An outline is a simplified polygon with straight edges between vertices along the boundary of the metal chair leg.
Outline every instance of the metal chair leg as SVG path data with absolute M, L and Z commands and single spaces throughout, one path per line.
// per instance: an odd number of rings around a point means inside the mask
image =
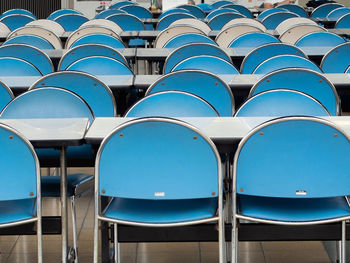
M 342 238 L 340 242 L 340 259 L 340 263 L 346 263 L 346 221 L 342 221 Z
M 114 223 L 114 262 L 116 263 L 120 263 L 120 246 L 118 240 L 118 236 L 117 223 Z
M 75 203 L 75 199 L 74 195 L 71 199 L 71 205 L 72 219 L 73 237 L 73 244 L 75 255 L 75 263 L 78 263 L 78 244 L 77 229 L 76 214 Z

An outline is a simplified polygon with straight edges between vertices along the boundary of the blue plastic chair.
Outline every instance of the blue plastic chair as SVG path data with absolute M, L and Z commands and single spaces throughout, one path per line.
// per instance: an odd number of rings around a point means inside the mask
M 302 6 L 294 4 L 282 4 L 284 5 L 279 5 L 278 8 L 284 9 L 296 14 L 301 17 L 309 18 L 308 17 L 308 15 L 304 8 Z
M 346 225 L 344 221 L 350 219 L 350 210 L 346 196 L 348 196 L 350 179 L 348 175 L 348 165 L 350 158 L 346 153 L 350 150 L 349 138 L 332 123 L 324 120 L 310 117 L 289 117 L 274 120 L 263 124 L 247 135 L 241 142 L 236 152 L 234 163 L 233 198 L 233 231 L 232 258 L 236 260 L 238 249 L 238 230 L 237 219 L 246 220 L 263 223 L 290 225 L 299 225 L 327 223 L 342 221 L 342 233 L 345 233 Z M 343 238 L 341 248 L 342 262 L 345 263 L 345 240 Z
M 187 18 L 194 18 L 196 17 L 192 15 L 189 13 L 173 13 L 165 16 L 159 20 L 157 26 L 156 25 L 156 30 L 163 30 L 167 28 L 172 23 L 177 20 Z
M 346 42 L 335 47 L 326 53 L 322 59 L 320 66 L 324 73 L 344 73 L 350 64 L 350 43 Z
M 21 44 L 9 44 L 0 47 L 0 57 L 12 57 L 22 59 L 30 63 L 36 67 L 40 72 L 43 76 L 44 75 L 54 72 L 54 67 L 51 60 L 48 56 L 47 54 L 36 48 L 32 46 Z
M 287 11 L 286 9 L 278 8 L 273 8 L 271 9 L 267 9 L 260 13 L 257 18 L 260 22 L 261 21 L 268 16 L 275 13 L 281 12 L 285 12 Z
M 255 68 L 261 63 L 267 59 L 274 56 L 287 54 L 296 55 L 307 58 L 307 56 L 298 48 L 294 46 L 288 44 L 282 43 L 272 43 L 274 44 L 269 44 L 259 47 L 252 51 L 248 54 L 246 56 L 242 62 L 241 66 L 241 70 L 240 70 L 242 74 L 252 74 Z
M 206 17 L 207 20 L 209 20 L 219 14 L 225 13 L 229 13 L 231 12 L 235 13 L 239 13 L 239 12 L 233 9 L 229 8 L 221 8 L 219 9 L 215 9 L 209 13 Z
M 95 19 L 105 19 L 109 16 L 117 14 L 126 14 L 127 12 L 123 10 L 117 9 L 109 9 L 105 10 L 101 12 L 95 16 Z
M 333 10 L 327 15 L 327 19 L 332 20 L 337 20 L 342 17 L 342 16 L 350 13 L 350 8 L 346 7 L 339 7 L 341 8 L 337 8 Z
M 217 9 L 229 4 L 232 4 L 232 1 L 226 0 L 221 0 L 217 1 L 211 4 L 211 5 L 213 9 Z
M 0 168 L 2 171 L 1 175 L 0 200 L 0 228 L 13 227 L 30 223 L 36 223 L 37 243 L 37 262 L 43 263 L 42 252 L 42 220 L 40 174 L 40 164 L 32 146 L 28 140 L 16 130 L 4 124 L 0 124 Z
M 0 19 L 0 22 L 4 23 L 11 31 L 17 30 L 16 29 L 24 26 L 30 22 L 34 21 L 35 19 L 32 17 L 27 15 L 17 14 L 13 14 L 4 17 Z
M 239 71 L 229 62 L 228 61 L 218 57 L 206 55 L 198 55 L 200 56 L 195 56 L 187 58 L 180 62 L 176 65 L 174 67 L 171 71 L 175 71 L 187 69 L 202 70 L 210 72 L 216 74 L 239 74 Z
M 277 26 L 282 22 L 290 18 L 297 17 L 299 16 L 295 14 L 290 12 L 277 12 L 279 13 L 274 13 L 266 17 L 262 20 L 262 22 L 268 30 L 271 30 L 276 29 Z
M 131 75 L 132 77 L 133 73 L 129 67 L 123 63 L 115 59 L 109 57 L 99 56 L 89 56 L 91 57 L 86 57 L 78 60 L 68 66 L 66 70 L 86 72 L 92 75 Z
M 22 15 L 26 15 L 30 16 L 35 20 L 37 19 L 35 15 L 31 12 L 27 10 L 23 9 L 11 9 L 6 11 L 1 14 L 0 19 L 6 16 L 16 14 Z
M 78 14 L 65 14 L 55 18 L 54 21 L 58 23 L 68 32 L 72 32 L 76 30 L 83 24 L 88 21 L 89 21 L 89 19 L 82 15 Z
M 111 48 L 107 46 L 96 44 L 86 44 L 84 45 L 80 45 L 76 47 L 70 49 L 62 56 L 60 61 L 58 65 L 58 70 L 64 70 L 68 68 L 71 64 L 80 59 L 91 56 L 100 56 L 109 57 L 117 60 L 125 64 L 125 65 L 129 65 L 128 64 L 124 56 L 115 49 Z
M 69 14 L 78 14 L 82 15 L 82 13 L 76 10 L 70 9 L 61 9 L 57 10 L 53 12 L 49 15 L 47 19 L 54 20 L 58 17 L 62 15 Z
M 185 70 L 183 71 L 176 71 L 163 76 L 151 85 L 147 90 L 145 95 L 147 96 L 156 93 L 166 91 L 181 91 L 190 93 L 200 97 L 213 106 L 221 117 L 232 117 L 235 109 L 233 96 L 231 90 L 226 83 L 215 75 L 209 72 L 194 70 Z
M 299 91 L 292 90 L 288 90 L 279 88 L 279 89 L 261 92 L 249 98 L 236 112 L 235 117 L 262 117 L 266 116 L 271 117 L 298 116 L 329 116 L 329 112 L 327 110 L 322 104 L 312 97 L 306 94 Z
M 19 35 L 6 40 L 2 45 L 5 46 L 5 45 L 14 44 L 21 44 L 30 45 L 37 48 L 41 50 L 46 49 L 51 50 L 55 49 L 52 44 L 45 39 L 41 37 L 34 35 Z
M 271 35 L 266 33 L 260 32 L 250 32 L 252 33 L 247 33 L 243 35 L 242 35 L 235 39 L 230 43 L 229 48 L 249 48 L 254 49 L 263 45 L 274 43 L 281 43 L 278 39 Z
M 238 18 L 242 18 L 244 17 L 242 14 L 231 12 L 227 13 L 225 13 L 219 14 L 214 17 L 208 21 L 208 24 L 212 30 L 221 30 L 222 27 L 228 22 L 234 19 Z
M 100 221 L 108 221 L 114 223 L 115 237 L 118 232 L 118 224 L 160 227 L 165 226 L 171 227 L 209 222 L 218 221 L 219 263 L 225 262 L 224 245 L 223 206 L 221 182 L 222 178 L 220 158 L 216 149 L 212 142 L 197 129 L 181 121 L 162 118 L 145 118 L 131 121 L 115 129 L 102 143 L 97 156 L 96 175 L 96 189 L 94 247 L 94 263 L 98 263 L 98 230 Z M 111 197 L 112 201 L 106 210 L 102 210 L 100 203 L 101 196 Z M 119 251 L 118 239 L 114 242 L 115 254 L 115 263 L 118 259 Z M 135 155 L 144 157 L 138 161 L 138 165 L 134 165 Z M 187 165 L 178 165 L 185 162 Z
M 7 85 L 0 81 L 0 112 L 14 97 L 14 96 L 11 90 Z
M 158 19 L 160 20 L 161 19 L 166 16 L 170 14 L 179 13 L 183 13 L 190 14 L 192 13 L 188 10 L 183 8 L 173 8 L 168 10 L 167 10 L 162 13 L 159 17 Z
M 42 76 L 42 73 L 32 64 L 22 59 L 11 57 L 0 57 L 0 68 L 1 68 L 0 72 L 0 76 Z
M 250 91 L 248 97 L 250 97 L 265 91 L 280 89 L 285 89 L 299 91 L 308 95 L 314 98 L 322 104 L 332 116 L 340 115 L 340 101 L 336 90 L 334 86 L 327 78 L 316 72 L 311 70 L 298 68 L 299 69 L 285 69 L 274 72 L 265 76 L 254 85 Z
M 193 15 L 197 18 L 199 19 L 203 19 L 205 18 L 205 14 L 203 10 L 197 6 L 193 5 L 186 4 L 178 6 L 178 8 L 186 9 L 187 10 Z
M 185 45 L 195 43 L 205 43 L 215 45 L 217 45 L 216 42 L 209 37 L 202 34 L 196 33 L 187 33 L 183 34 L 176 36 L 168 41 L 164 46 L 164 48 L 178 48 Z
M 114 3 L 111 5 L 110 5 L 109 9 L 117 9 L 121 8 L 125 6 L 132 5 L 137 5 L 137 3 L 136 2 L 128 1 L 119 1 L 115 3 Z
M 242 5 L 234 4 L 231 3 L 223 6 L 221 7 L 223 8 L 230 8 L 236 10 L 243 15 L 248 18 L 253 18 L 253 16 L 251 12 L 250 13 L 249 9 Z
M 338 21 L 336 23 L 335 28 L 338 29 L 349 29 L 350 27 L 350 14 L 346 14 L 348 15 L 345 15 L 338 19 Z
M 182 47 L 180 47 L 171 52 L 167 57 L 164 64 L 163 70 L 163 74 L 170 73 L 175 66 L 182 61 L 187 58 L 199 55 L 206 55 L 215 56 L 223 59 L 229 62 L 230 63 L 232 63 L 230 56 L 226 54 L 226 52 L 219 47 L 215 45 L 209 44 L 196 43 L 192 44 L 189 44 Z
M 115 49 L 121 48 L 125 48 L 125 44 L 117 38 L 104 34 L 90 34 L 92 35 L 87 35 L 82 37 L 78 39 L 74 42 L 72 44 L 69 48 L 73 48 L 81 45 L 90 44 L 99 44 L 108 46 Z
M 319 73 L 323 73 L 321 69 L 316 65 L 312 62 L 306 58 L 295 55 L 277 55 L 266 60 L 258 65 L 253 72 L 253 74 L 265 74 L 265 75 L 274 71 L 287 68 L 304 68 L 313 70 Z
M 140 19 L 151 19 L 152 17 L 152 13 L 147 9 L 141 6 L 137 5 L 128 5 L 120 8 L 120 10 L 122 10 L 139 18 Z
M 335 9 L 343 6 L 342 4 L 334 3 L 327 3 L 329 4 L 325 4 L 321 5 L 314 9 L 312 13 L 311 12 L 311 17 L 314 18 L 326 18 L 329 13 Z
M 312 32 L 300 38 L 294 45 L 301 48 L 306 47 L 311 47 L 322 46 L 329 47 L 329 49 L 343 43 L 345 43 L 345 40 L 340 36 L 336 34 L 328 32 Z
M 210 4 L 206 3 L 202 3 L 195 5 L 198 7 L 204 12 L 208 13 L 213 10 L 213 8 Z

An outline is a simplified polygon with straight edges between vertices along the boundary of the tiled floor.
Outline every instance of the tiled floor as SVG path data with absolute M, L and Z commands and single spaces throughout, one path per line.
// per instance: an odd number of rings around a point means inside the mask
M 213 263 L 218 262 L 217 243 L 141 243 L 121 244 L 122 263 Z M 323 245 L 321 242 L 240 242 L 239 263 L 329 263 L 331 262 Z M 80 198 L 77 202 L 77 217 L 79 232 L 79 258 L 81 263 L 92 262 L 93 248 L 93 212 L 94 202 L 92 192 Z M 21 263 L 36 262 L 36 236 L 0 236 L 0 263 Z M 52 235 L 54 236 L 44 236 L 44 262 L 60 262 L 60 236 Z M 50 198 L 44 200 L 43 209 L 43 215 L 53 215 L 58 213 L 59 209 L 59 204 L 58 199 Z M 70 245 L 72 242 L 70 236 Z

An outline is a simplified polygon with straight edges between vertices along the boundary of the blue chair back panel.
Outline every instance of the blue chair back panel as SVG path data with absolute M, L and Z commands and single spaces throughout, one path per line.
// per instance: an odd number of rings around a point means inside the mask
M 288 10 L 280 8 L 273 8 L 271 9 L 267 9 L 260 13 L 257 18 L 260 22 L 261 21 L 268 16 L 272 14 L 280 12 L 284 12 Z
M 79 11 L 71 9 L 59 9 L 61 10 L 57 10 L 50 14 L 47 19 L 51 20 L 55 20 L 58 17 L 62 15 L 69 14 L 82 14 Z
M 282 43 L 274 44 L 268 44 L 257 48 L 249 53 L 244 59 L 241 65 L 241 73 L 244 74 L 252 74 L 255 68 L 261 63 L 267 59 L 274 56 L 288 54 L 293 55 L 297 55 L 302 57 L 306 57 L 306 55 L 298 48 L 294 46 Z
M 205 14 L 202 9 L 197 6 L 193 5 L 185 4 L 186 5 L 181 5 L 177 7 L 180 8 L 188 10 L 192 15 L 193 15 L 197 18 L 199 19 L 203 19 L 205 18 Z
M 324 4 L 320 6 L 319 6 L 315 9 L 313 11 L 311 15 L 311 17 L 316 18 L 326 18 L 329 13 L 335 9 L 339 8 L 344 6 L 342 4 L 334 3 L 327 3 L 329 4 Z
M 32 64 L 22 59 L 10 57 L 0 57 L 0 65 L 1 69 L 0 72 L 0 76 L 42 76 L 41 72 Z
M 12 44 L 14 45 L 9 45 L 1 46 L 0 49 L 0 57 L 13 57 L 22 59 L 29 62 L 35 66 L 41 73 L 43 75 L 45 75 L 53 72 L 54 68 L 50 58 L 44 53 L 40 50 L 31 46 L 19 44 Z
M 308 18 L 308 14 L 307 13 L 303 7 L 295 4 L 282 4 L 284 5 L 279 5 L 278 9 L 279 8 L 285 9 L 287 10 L 298 15 L 298 16 Z
M 268 16 L 263 19 L 262 22 L 268 30 L 273 30 L 282 22 L 290 18 L 297 17 L 299 16 L 295 14 L 288 12 L 278 12 L 280 13 L 275 13 Z
M 1 169 L 0 200 L 2 201 L 35 198 L 37 195 L 37 168 L 39 168 L 38 161 L 32 147 L 29 142 L 11 128 L 1 124 L 0 127 L 0 165 Z
M 162 13 L 159 17 L 159 20 L 166 16 L 170 14 L 179 13 L 185 13 L 190 14 L 192 13 L 188 10 L 183 8 L 173 8 L 168 10 L 167 10 Z
M 122 10 L 139 18 L 140 19 L 151 19 L 152 17 L 152 13 L 147 9 L 141 6 L 137 5 L 126 5 L 128 6 L 121 7 L 120 11 L 121 10 Z
M 234 112 L 234 101 L 232 93 L 230 89 L 225 82 L 224 82 L 216 76 L 207 72 L 199 71 L 179 71 L 166 75 L 150 86 L 145 95 L 147 95 L 165 91 L 182 91 L 197 95 L 212 105 L 222 117 L 232 117 Z
M 203 12 L 207 12 L 208 13 L 214 9 L 210 4 L 206 3 L 202 3 L 195 5 L 200 8 Z
M 333 85 L 326 78 L 319 74 L 315 72 L 309 70 L 301 69 L 287 69 L 272 73 L 266 76 L 253 86 L 249 95 L 249 96 L 253 96 L 262 92 L 270 90 L 281 89 L 296 90 L 302 92 L 311 96 L 319 101 L 328 110 L 331 115 L 339 115 L 339 99 L 336 91 Z
M 112 48 L 125 48 L 125 46 L 123 42 L 116 38 L 115 37 L 104 34 L 90 34 L 92 35 L 87 35 L 80 38 L 75 41 L 70 47 L 71 48 L 76 47 L 80 45 L 89 44 L 100 44 L 108 46 Z
M 295 44 L 298 47 L 322 46 L 333 47 L 346 42 L 345 41 L 341 36 L 328 32 L 312 32 L 300 38 Z
M 242 18 L 245 17 L 241 14 L 232 12 L 230 13 L 224 13 L 217 15 L 211 19 L 210 19 L 208 23 L 209 27 L 213 30 L 221 30 L 222 27 L 228 22 L 234 19 L 238 18 Z
M 109 57 L 117 60 L 127 65 L 127 62 L 124 56 L 116 50 L 111 48 L 107 46 L 90 44 L 85 44 L 87 45 L 81 45 L 74 48 L 69 49 L 62 57 L 60 61 L 58 66 L 58 70 L 65 70 L 70 65 L 76 61 L 85 57 L 94 56 L 100 56 Z
M 113 9 L 118 9 L 124 6 L 132 5 L 136 5 L 137 3 L 129 1 L 120 1 L 118 2 L 117 2 L 113 4 L 108 8 Z
M 210 12 L 206 17 L 206 19 L 210 20 L 212 18 L 219 14 L 231 12 L 235 13 L 239 13 L 239 12 L 233 9 L 229 8 L 219 8 L 221 9 L 216 9 Z
M 4 17 L 0 19 L 0 22 L 4 23 L 11 31 L 13 31 L 19 28 L 24 26 L 30 22 L 34 21 L 35 20 L 33 17 L 26 15 L 16 14 L 12 14 L 14 15 L 9 15 Z
M 55 49 L 50 42 L 49 42 L 45 39 L 41 37 L 33 35 L 19 35 L 21 36 L 16 36 L 11 38 L 7 40 L 2 44 L 3 46 L 9 44 L 24 44 L 33 46 L 41 50 L 46 49 L 50 50 Z
M 146 97 L 139 101 L 126 113 L 126 117 L 152 117 L 156 116 L 161 117 L 218 117 L 218 114 L 214 108 L 209 104 L 205 101 L 199 97 L 189 93 L 181 92 L 170 91 L 166 92 L 156 93 Z
M 303 93 L 297 91 L 287 90 L 277 89 L 279 90 L 272 90 L 260 93 L 248 99 L 237 111 L 235 117 L 259 117 L 268 116 L 272 117 L 293 116 L 329 116 L 329 114 L 325 107 L 313 98 Z
M 217 45 L 216 42 L 209 37 L 201 34 L 195 33 L 186 33 L 174 37 L 167 42 L 164 46 L 164 48 L 178 48 L 187 44 L 196 43 L 206 43 L 210 44 Z
M 271 35 L 266 33 L 258 32 L 254 32 L 250 33 L 247 33 L 243 35 L 240 36 L 230 43 L 229 47 L 232 48 L 251 48 L 253 49 L 266 44 L 275 43 L 281 43 L 278 39 Z
M 157 25 L 156 30 L 162 30 L 166 29 L 169 25 L 175 21 L 180 19 L 191 18 L 195 18 L 194 16 L 189 13 L 174 13 L 167 15 L 160 19 Z
M 345 15 L 339 19 L 336 23 L 335 28 L 340 29 L 344 28 L 345 29 L 349 29 L 350 27 L 350 14 L 346 14 L 348 15 Z
M 5 84 L 0 81 L 0 112 L 14 97 L 14 96 L 11 90 Z
M 344 73 L 350 64 L 350 43 L 346 42 L 335 47 L 327 53 L 325 55 L 322 59 L 320 66 L 324 73 Z
M 253 73 L 254 74 L 267 74 L 280 69 L 289 68 L 304 68 L 313 70 L 319 73 L 323 73 L 321 69 L 319 67 L 309 60 L 305 58 L 299 56 L 293 55 L 279 55 L 266 60 L 257 66 Z
M 173 122 L 152 120 L 141 121 L 134 121 L 114 131 L 104 142 L 100 149 L 98 160 L 99 191 L 101 195 L 140 199 L 159 200 L 198 198 L 216 198 L 218 193 L 218 161 L 215 152 L 210 143 L 196 131 Z M 135 156 L 143 156 L 138 161 L 138 165 L 134 165 Z
M 115 100 L 109 88 L 103 83 L 96 78 L 92 76 L 85 73 L 77 72 L 61 71 L 63 72 L 58 72 L 45 76 L 34 83 L 30 89 L 36 89 L 42 87 L 57 87 L 69 90 L 77 94 L 86 101 L 86 102 L 90 107 L 96 117 L 111 117 L 116 116 L 116 109 Z
M 170 73 L 175 66 L 179 63 L 185 59 L 192 57 L 192 56 L 205 55 L 215 56 L 223 59 L 231 63 L 231 58 L 219 47 L 215 45 L 205 44 L 200 44 L 194 43 L 196 44 L 190 44 L 179 48 L 175 50 L 170 54 L 168 56 L 165 62 L 164 67 L 164 73 Z
M 202 56 L 197 56 L 188 58 L 177 64 L 172 70 L 172 72 L 175 71 L 186 69 L 195 69 L 208 71 L 215 74 L 239 74 L 238 70 L 230 63 L 227 61 L 223 59 L 217 57 L 204 55 L 200 55 Z
M 16 14 L 23 15 L 27 15 L 31 17 L 35 20 L 37 19 L 35 15 L 29 11 L 24 9 L 10 9 L 12 10 L 8 10 L 1 14 L 0 19 L 6 16 Z
M 220 0 L 218 1 L 217 1 L 211 4 L 211 5 L 213 9 L 217 9 L 226 5 L 231 4 L 232 4 L 232 1 L 224 0 Z
M 133 73 L 129 67 L 117 60 L 108 57 L 96 56 L 89 57 L 83 58 L 71 64 L 66 70 L 79 71 L 85 72 L 94 75 L 133 75 Z
M 341 7 L 336 9 L 335 9 L 330 12 L 327 16 L 328 19 L 331 20 L 337 20 L 343 16 L 350 13 L 350 8 L 346 7 Z
M 261 126 L 244 139 L 241 150 L 237 152 L 237 164 L 236 168 L 237 184 L 237 190 L 240 194 L 271 197 L 294 198 L 317 198 L 348 195 L 350 179 L 347 165 L 350 160 L 349 150 L 350 145 L 347 137 L 330 123 L 310 118 L 302 119 L 288 118 L 284 120 L 277 120 Z
M 105 10 L 101 12 L 95 16 L 95 19 L 104 19 L 108 17 L 109 16 L 117 14 L 125 14 L 126 12 L 126 11 L 118 9 L 108 9 L 106 10 Z
M 230 3 L 232 4 L 228 4 L 221 7 L 226 8 L 230 8 L 236 10 L 243 15 L 248 18 L 253 18 L 253 16 L 251 12 L 250 13 L 249 9 L 242 5 L 234 4 Z
M 68 32 L 72 32 L 76 30 L 83 24 L 88 21 L 89 21 L 89 19 L 82 15 L 78 14 L 64 14 L 66 15 L 62 15 L 54 19 L 54 21 L 58 23 Z

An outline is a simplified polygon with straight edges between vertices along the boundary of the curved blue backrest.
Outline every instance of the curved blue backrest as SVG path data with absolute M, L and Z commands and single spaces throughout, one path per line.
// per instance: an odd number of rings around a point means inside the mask
M 313 70 L 320 73 L 323 73 L 321 69 L 319 67 L 309 60 L 305 58 L 295 55 L 279 55 L 268 59 L 258 65 L 254 71 L 253 74 L 267 74 L 280 69 L 289 68 L 304 68 Z
M 346 42 L 335 47 L 327 53 L 326 53 L 322 59 L 320 66 L 324 73 L 344 73 L 350 64 L 350 43 Z
M 24 44 L 33 46 L 41 50 L 44 49 L 55 49 L 50 42 L 49 42 L 45 39 L 39 36 L 33 35 L 20 35 L 11 38 L 5 41 L 2 45 L 15 44 Z
M 57 10 L 50 14 L 47 19 L 53 20 L 58 17 L 65 14 L 82 14 L 82 13 L 76 10 L 70 9 L 59 9 L 61 10 Z
M 218 117 L 219 115 L 215 109 L 207 102 L 201 98 L 195 95 L 186 92 L 174 91 L 167 91 L 163 92 L 159 92 L 145 97 L 132 106 L 129 110 L 125 115 L 125 117 L 152 117 L 156 116 L 161 117 Z
M 231 12 L 229 13 L 224 13 L 216 15 L 216 16 L 209 20 L 208 24 L 211 29 L 214 30 L 221 30 L 222 27 L 228 22 L 234 19 L 238 18 L 242 18 L 244 17 L 243 15 L 238 13 Z
M 268 44 L 257 48 L 249 53 L 244 59 L 241 65 L 241 73 L 244 74 L 252 74 L 255 68 L 261 63 L 267 59 L 274 56 L 286 54 L 297 55 L 304 57 L 306 57 L 306 55 L 298 48 L 294 46 L 288 44 L 282 43 L 277 43 L 273 44 Z
M 231 12 L 235 13 L 239 13 L 239 12 L 233 9 L 229 8 L 219 8 L 221 9 L 216 9 L 210 12 L 206 17 L 206 19 L 210 20 L 210 19 L 219 14 Z
M 250 13 L 249 9 L 242 5 L 234 4 L 230 3 L 232 4 L 228 4 L 221 7 L 224 8 L 230 8 L 236 10 L 243 15 L 249 18 L 253 18 L 253 16 L 251 12 Z
M 298 68 L 300 69 L 286 69 L 274 72 L 265 76 L 256 83 L 251 90 L 249 96 L 253 96 L 259 93 L 264 92 L 269 90 L 282 89 L 294 90 L 302 92 L 309 95 L 317 100 L 327 109 L 330 114 L 334 116 L 339 115 L 340 111 L 339 98 L 336 90 L 332 83 L 327 79 L 320 74 L 316 72 L 310 70 L 304 69 Z
M 186 69 L 192 69 L 203 70 L 216 74 L 239 74 L 238 70 L 230 63 L 228 61 L 221 58 L 212 56 L 205 55 L 201 55 L 199 56 L 195 56 L 185 59 L 177 64 L 171 71 L 176 71 Z
M 64 14 L 54 19 L 54 21 L 58 23 L 68 32 L 72 32 L 76 30 L 83 24 L 88 21 L 89 21 L 89 19 L 82 15 L 78 14 Z
M 286 9 L 278 8 L 270 8 L 272 9 L 267 9 L 260 13 L 257 18 L 260 22 L 261 21 L 266 17 L 274 13 L 282 12 L 286 12 L 287 11 Z
M 209 37 L 198 33 L 186 33 L 184 34 L 178 35 L 169 40 L 164 46 L 163 48 L 177 48 L 183 46 L 187 44 L 196 43 L 206 43 L 214 45 L 217 45 L 216 42 Z
M 209 12 L 213 10 L 213 8 L 210 4 L 206 3 L 202 3 L 195 5 L 205 12 Z
M 186 70 L 182 71 L 177 71 L 163 76 L 150 86 L 146 93 L 146 96 L 154 93 L 166 91 L 182 91 L 197 95 L 212 105 L 222 117 L 232 117 L 234 112 L 234 99 L 231 90 L 226 83 L 216 76 L 208 72 L 191 70 Z
M 312 32 L 300 38 L 295 44 L 295 46 L 300 47 L 309 47 L 322 46 L 333 47 L 346 42 L 345 41 L 341 36 L 340 36 L 336 34 L 328 32 Z
M 166 29 L 169 25 L 175 21 L 180 19 L 191 18 L 195 18 L 195 16 L 194 16 L 189 13 L 173 13 L 168 15 L 167 15 L 160 19 L 157 25 L 156 30 L 162 30 Z
M 60 72 L 56 72 L 45 76 L 40 79 L 33 84 L 30 88 L 30 90 L 39 88 L 44 87 L 57 87 L 66 89 L 75 93 L 85 100 L 90 107 L 96 117 L 112 117 L 116 116 L 116 106 L 114 97 L 110 89 L 102 82 L 95 77 L 86 73 L 81 72 L 64 71 Z
M 298 16 L 308 18 L 308 14 L 307 13 L 303 7 L 295 4 L 282 4 L 284 5 L 279 5 L 278 8 L 286 9 L 287 10 L 298 15 Z
M 183 8 L 173 8 L 168 10 L 167 10 L 162 13 L 159 17 L 159 20 L 166 16 L 170 14 L 179 13 L 185 13 L 190 14 L 192 13 L 188 10 Z
M 346 28 L 344 29 L 349 29 L 350 27 L 350 14 L 349 14 L 342 16 L 336 23 L 335 28 L 339 29 Z
M 44 75 L 48 74 L 54 71 L 54 68 L 50 58 L 44 53 L 40 50 L 34 47 L 28 45 L 18 44 L 13 44 L 9 45 L 5 45 L 0 47 L 0 57 L 13 57 L 22 59 L 31 63 L 32 64 Z
M 12 14 L 14 15 L 9 15 L 4 17 L 0 19 L 0 22 L 4 23 L 11 31 L 13 31 L 19 28 L 24 26 L 30 22 L 34 21 L 35 19 L 32 17 L 27 15 L 17 14 Z
M 60 61 L 58 66 L 58 70 L 65 70 L 70 65 L 76 61 L 83 58 L 91 56 L 100 56 L 109 57 L 117 60 L 125 64 L 125 65 L 129 65 L 128 64 L 124 56 L 116 50 L 107 46 L 94 44 L 88 44 L 84 45 L 80 45 L 74 48 L 68 50 L 62 57 Z
M 272 30 L 276 28 L 280 23 L 290 18 L 297 17 L 299 16 L 295 14 L 290 12 L 277 12 L 279 13 L 275 13 L 268 16 L 263 19 L 262 22 L 268 30 Z
M 266 44 L 275 43 L 281 43 L 278 39 L 271 35 L 266 33 L 260 32 L 250 32 L 252 33 L 247 33 L 238 37 L 229 44 L 229 48 L 251 48 L 253 49 Z
M 131 5 L 136 5 L 137 3 L 130 1 L 121 1 L 114 3 L 112 5 L 111 4 L 109 8 L 112 9 L 118 9 L 124 6 Z
M 337 20 L 342 17 L 342 16 L 350 13 L 350 8 L 348 7 L 342 7 L 335 9 L 330 12 L 327 16 L 328 19 L 331 20 Z
M 105 10 L 101 12 L 95 16 L 95 19 L 104 19 L 108 17 L 109 16 L 117 14 L 125 14 L 126 12 L 126 11 L 118 9 L 108 9 L 106 10 Z
M 349 139 L 331 123 L 323 120 L 309 117 L 295 118 L 290 117 L 271 121 L 262 125 L 244 139 L 236 153 L 237 161 L 234 168 L 237 182 L 236 189 L 241 189 L 240 194 L 271 197 L 294 198 L 315 198 L 341 196 L 349 195 L 349 188 L 350 178 L 348 172 L 348 164 L 350 160 L 348 153 L 350 149 Z M 304 195 L 298 194 L 303 191 Z M 254 165 L 251 164 L 254 159 Z
M 108 16 L 107 19 L 114 22 L 120 26 L 124 31 L 141 30 L 145 30 L 145 27 L 143 23 L 140 19 L 133 15 L 129 14 L 116 14 L 114 15 Z
M 334 3 L 327 3 L 329 4 L 324 4 L 319 6 L 315 9 L 313 11 L 311 15 L 311 17 L 316 18 L 326 18 L 329 13 L 333 10 L 340 7 L 344 7 L 343 6 L 342 4 Z
M 29 11 L 24 9 L 10 9 L 12 10 L 8 10 L 1 14 L 0 19 L 6 16 L 14 14 L 19 14 L 31 16 L 35 21 L 37 19 L 35 15 Z
M 105 34 L 91 34 L 82 37 L 76 40 L 70 47 L 71 49 L 80 45 L 91 44 L 99 44 L 108 46 L 112 48 L 125 48 L 125 46 L 123 42 L 122 42 L 117 38 L 116 37 Z
M 200 55 L 206 55 L 215 56 L 223 59 L 231 63 L 231 58 L 219 47 L 215 45 L 208 44 L 194 43 L 196 44 L 191 44 L 180 47 L 172 52 L 166 59 L 163 69 L 164 73 L 170 73 L 175 66 L 180 62 L 187 58 Z
M 14 96 L 10 88 L 2 82 L 0 80 L 0 112 L 14 97 Z
M 221 0 L 217 1 L 211 4 L 211 5 L 213 9 L 217 9 L 228 4 L 232 4 L 232 1 L 224 0 Z
M 310 96 L 304 93 L 298 91 L 290 90 L 278 89 L 276 90 L 271 90 L 260 93 L 248 99 L 237 111 L 235 115 L 237 117 L 259 117 L 268 116 L 272 117 L 293 116 L 329 116 L 329 114 L 325 107 L 316 100 Z
M 141 6 L 137 5 L 129 5 L 125 6 L 120 8 L 120 9 L 130 14 L 134 15 L 140 19 L 151 19 L 152 17 L 152 13 L 147 9 Z
M 186 9 L 187 10 L 193 15 L 197 18 L 199 19 L 203 19 L 205 18 L 205 14 L 202 9 L 197 6 L 193 5 L 186 4 L 178 6 L 178 8 Z
M 203 135 L 189 125 L 176 120 L 156 118 L 148 118 L 131 121 L 115 130 L 107 137 L 100 148 L 97 160 L 97 169 L 99 184 L 99 194 L 127 198 L 167 200 L 171 199 L 202 198 L 217 198 L 219 176 L 218 169 L 220 162 L 217 152 L 210 141 Z M 136 155 L 144 156 L 138 161 L 138 165 L 134 165 L 134 159 Z M 160 191 L 164 194 L 157 195 Z M 128 176 L 124 176 L 127 171 Z
M 98 56 L 91 56 L 89 57 L 83 58 L 71 64 L 66 70 L 79 71 L 88 73 L 94 75 L 133 75 L 133 73 L 129 67 L 117 60 L 108 57 Z
M 11 57 L 0 57 L 0 68 L 1 68 L 0 72 L 0 76 L 42 76 L 41 72 L 32 64 L 22 59 Z
M 37 196 L 37 175 L 40 174 L 39 168 L 40 169 L 37 157 L 30 142 L 15 130 L 10 127 L 0 123 L 0 163 L 1 171 L 0 198 L 1 201 L 12 200 L 16 200 L 34 198 Z

